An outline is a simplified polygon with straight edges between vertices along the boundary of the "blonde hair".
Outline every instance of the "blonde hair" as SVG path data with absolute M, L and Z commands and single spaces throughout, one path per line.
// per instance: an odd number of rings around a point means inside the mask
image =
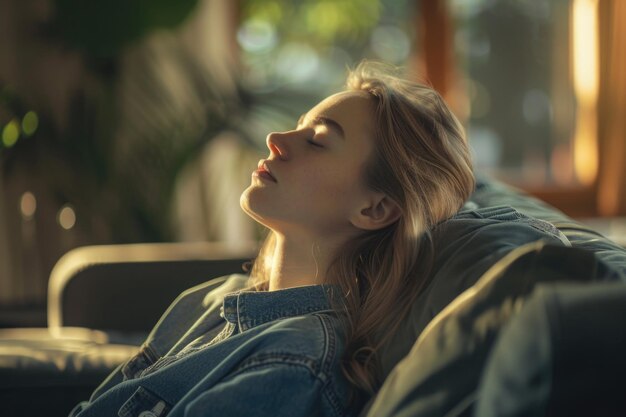
M 374 152 L 365 169 L 364 176 L 366 185 L 372 190 L 385 193 L 387 197 L 397 204 L 402 214 L 398 221 L 380 230 L 364 232 L 352 239 L 339 251 L 326 276 L 326 282 L 337 286 L 344 296 L 344 304 L 335 307 L 344 311 L 347 338 L 342 367 L 343 373 L 358 392 L 373 394 L 381 383 L 379 359 L 376 354 L 384 343 L 391 338 L 401 319 L 407 315 L 414 300 L 425 287 L 433 256 L 429 230 L 438 223 L 452 216 L 459 210 L 474 188 L 474 179 L 469 149 L 462 126 L 436 91 L 425 85 L 405 80 L 395 75 L 398 71 L 373 62 L 363 62 L 347 75 L 347 91 L 366 91 L 375 104 Z M 268 267 L 266 263 L 271 257 L 275 244 L 274 234 L 270 232 L 252 268 L 251 279 L 258 289 L 266 288 Z

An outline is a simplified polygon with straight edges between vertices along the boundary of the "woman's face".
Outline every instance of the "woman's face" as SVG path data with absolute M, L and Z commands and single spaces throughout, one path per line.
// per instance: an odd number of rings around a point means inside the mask
M 267 159 L 259 161 L 259 169 L 253 172 L 250 186 L 242 193 L 240 201 L 242 209 L 256 220 L 276 232 L 289 233 L 298 232 L 320 237 L 348 232 L 355 229 L 349 220 L 360 208 L 368 195 L 363 179 L 364 168 L 373 148 L 373 102 L 365 92 L 342 92 L 327 98 L 301 117 L 295 130 L 269 134 L 266 139 L 269 155 Z

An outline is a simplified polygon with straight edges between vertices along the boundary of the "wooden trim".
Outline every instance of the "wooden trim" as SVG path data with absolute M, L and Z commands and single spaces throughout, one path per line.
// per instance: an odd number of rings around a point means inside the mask
M 597 206 L 600 214 L 606 216 L 621 216 L 626 215 L 626 56 L 624 52 L 626 48 L 626 27 L 623 22 L 626 21 L 626 3 L 622 0 L 603 0 L 599 2 L 600 52 L 600 87 L 598 108 L 599 164 Z
M 449 11 L 445 0 L 429 0 L 419 2 L 417 25 L 420 30 L 421 51 L 423 55 L 423 63 L 427 78 L 441 95 L 445 97 L 450 93 L 453 87 L 454 59 L 454 29 Z

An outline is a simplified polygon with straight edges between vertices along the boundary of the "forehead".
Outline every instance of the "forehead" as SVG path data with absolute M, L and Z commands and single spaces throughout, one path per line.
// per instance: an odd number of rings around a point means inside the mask
M 346 91 L 330 95 L 310 110 L 307 117 L 313 117 L 326 116 L 338 122 L 343 128 L 347 136 L 354 135 L 360 135 L 366 132 L 372 132 L 373 128 L 374 102 L 366 92 L 358 91 Z
M 371 116 L 370 112 L 373 111 L 371 99 L 367 93 L 360 91 L 344 91 L 332 95 L 323 100 L 312 109 L 311 108 L 311 113 L 315 112 L 317 116 L 322 114 L 319 112 L 331 112 L 337 114 L 344 114 L 347 116 Z

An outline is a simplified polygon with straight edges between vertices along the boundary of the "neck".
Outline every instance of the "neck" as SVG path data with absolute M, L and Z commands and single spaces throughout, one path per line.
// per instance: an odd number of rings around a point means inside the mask
M 300 286 L 322 284 L 325 280 L 325 276 L 333 255 L 335 246 L 320 240 L 296 238 L 292 238 L 276 233 L 276 244 L 273 255 L 269 277 L 269 290 L 271 291 Z

